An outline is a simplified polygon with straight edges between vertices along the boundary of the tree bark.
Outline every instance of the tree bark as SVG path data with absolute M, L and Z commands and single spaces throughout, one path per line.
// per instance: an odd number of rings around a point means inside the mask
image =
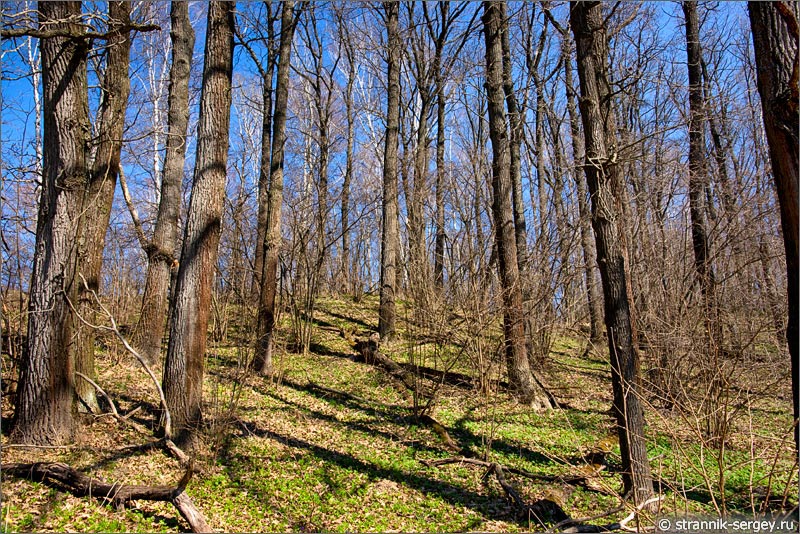
M 653 493 L 652 482 L 645 441 L 643 408 L 640 398 L 640 362 L 635 346 L 629 288 L 629 271 L 624 229 L 619 227 L 622 214 L 622 196 L 620 190 L 624 185 L 616 160 L 616 126 L 612 109 L 612 94 L 608 79 L 609 56 L 607 36 L 601 2 L 580 2 L 570 5 L 570 20 L 576 43 L 581 95 L 580 105 L 585 139 L 585 171 L 592 202 L 592 217 L 605 303 L 605 321 L 609 344 L 614 398 L 613 407 L 615 413 L 623 466 L 623 481 L 625 493 L 632 492 L 636 504 L 644 503 Z
M 213 277 L 216 265 L 226 181 L 226 171 L 229 134 L 234 17 L 234 2 L 215 1 L 208 4 L 208 12 L 203 81 L 198 128 L 196 163 L 190 203 L 170 317 L 170 336 L 164 370 L 164 392 L 172 417 L 174 428 L 165 430 L 169 437 L 171 430 L 179 443 L 191 443 L 201 419 L 202 384 L 204 371 L 204 362 Z
M 762 104 L 764 124 L 768 143 L 773 176 L 780 206 L 781 221 L 786 258 L 788 287 L 788 325 L 786 330 L 791 362 L 796 447 L 800 450 L 800 406 L 798 380 L 800 365 L 798 361 L 800 309 L 799 302 L 800 280 L 798 256 L 799 245 L 798 236 L 799 216 L 798 197 L 800 190 L 798 183 L 798 155 L 800 151 L 798 85 L 800 52 L 797 3 L 783 2 L 766 3 L 750 2 L 748 6 L 755 52 L 758 88 Z
M 167 118 L 167 136 L 158 212 L 152 240 L 147 248 L 148 269 L 139 322 L 137 329 L 139 338 L 138 343 L 143 356 L 151 365 L 158 362 L 165 330 L 171 274 L 178 263 L 175 257 L 179 233 L 178 225 L 181 202 L 181 190 L 185 161 L 189 112 L 189 82 L 195 37 L 189 18 L 188 3 L 174 0 L 171 5 L 171 30 L 172 52 Z
M 74 395 L 73 364 L 70 354 L 75 321 L 70 302 L 76 302 L 78 288 L 76 283 L 77 239 L 80 230 L 82 205 L 88 174 L 86 159 L 90 132 L 88 115 L 86 66 L 88 49 L 86 40 L 58 36 L 41 39 L 44 129 L 43 178 L 38 214 L 36 239 L 29 299 L 28 332 L 34 334 L 27 337 L 27 357 L 22 359 L 15 411 L 15 424 L 11 441 L 28 444 L 60 444 L 72 439 L 74 427 L 71 408 Z M 48 27 L 57 31 L 82 33 L 80 2 L 39 2 L 39 27 Z
M 264 2 L 267 10 L 267 63 L 262 72 L 262 122 L 261 145 L 261 159 L 259 173 L 257 227 L 254 268 L 253 300 L 258 304 L 260 296 L 265 257 L 265 246 L 268 222 L 270 177 L 272 146 L 273 102 L 273 86 L 277 61 L 274 49 L 275 36 L 274 23 L 274 16 L 270 2 Z
M 254 358 L 252 365 L 253 369 L 262 375 L 269 376 L 273 371 L 272 360 L 274 345 L 278 265 L 279 255 L 282 241 L 281 232 L 281 216 L 284 180 L 283 171 L 290 69 L 292 43 L 297 20 L 294 11 L 296 3 L 292 0 L 288 0 L 282 3 L 280 44 L 275 95 L 275 104 L 272 128 L 270 173 L 266 232 L 264 244 L 264 261 L 257 319 L 257 335 Z
M 602 338 L 603 324 L 602 299 L 597 287 L 595 271 L 596 267 L 596 253 L 592 240 L 591 217 L 586 187 L 585 175 L 578 169 L 579 162 L 584 160 L 584 151 L 579 124 L 580 118 L 577 112 L 576 95 L 573 79 L 571 51 L 569 35 L 563 35 L 562 59 L 564 64 L 566 93 L 574 164 L 576 168 L 571 172 L 575 181 L 578 200 L 580 236 L 583 255 L 583 264 L 590 323 L 590 342 L 599 342 Z
M 78 303 L 76 307 L 81 316 L 93 324 L 95 295 L 99 292 L 105 237 L 109 222 L 119 169 L 126 107 L 130 90 L 130 80 L 128 72 L 131 41 L 129 33 L 130 19 L 130 3 L 114 1 L 108 4 L 109 27 L 105 69 L 101 83 L 101 98 L 100 102 L 98 132 L 84 200 L 82 232 L 78 239 L 78 271 L 84 278 L 78 281 Z M 96 376 L 94 360 L 95 329 L 78 322 L 74 350 L 75 371 L 91 378 Z M 99 412 L 94 387 L 85 380 L 78 378 L 75 383 L 79 411 Z
M 512 183 L 509 160 L 509 138 L 504 105 L 505 101 L 503 71 L 502 32 L 508 32 L 505 3 L 488 0 L 483 3 L 484 10 L 483 19 L 486 48 L 486 86 L 488 105 L 490 139 L 492 146 L 492 211 L 495 229 L 495 237 L 503 303 L 505 348 L 509 382 L 519 399 L 540 408 L 550 408 L 549 398 L 532 375 L 528 359 L 525 338 L 524 315 L 521 284 L 517 259 L 515 231 L 511 193 Z
M 383 5 L 385 12 L 388 38 L 387 49 L 388 58 L 387 67 L 387 111 L 383 177 L 381 260 L 381 274 L 379 324 L 378 333 L 382 341 L 389 341 L 395 334 L 396 309 L 395 302 L 397 283 L 397 266 L 399 243 L 398 212 L 398 160 L 400 97 L 400 66 L 401 44 L 399 32 L 399 2 L 388 0 Z
M 510 43 L 508 27 L 501 34 L 503 73 L 503 89 L 507 105 L 510 128 L 509 156 L 510 160 L 510 172 L 512 183 L 512 196 L 513 216 L 518 269 L 523 273 L 527 262 L 527 233 L 522 190 L 521 161 L 521 146 L 523 138 L 523 126 L 522 113 L 516 95 L 513 82 Z
M 687 1 L 682 3 L 685 18 L 689 88 L 689 195 L 692 241 L 696 271 L 703 295 L 707 303 L 707 314 L 712 313 L 709 308 L 712 303 L 715 283 L 713 269 L 709 257 L 709 246 L 704 204 L 704 196 L 707 185 L 706 170 L 704 124 L 705 126 L 704 101 L 702 86 L 702 52 L 700 43 L 699 24 L 696 1 Z

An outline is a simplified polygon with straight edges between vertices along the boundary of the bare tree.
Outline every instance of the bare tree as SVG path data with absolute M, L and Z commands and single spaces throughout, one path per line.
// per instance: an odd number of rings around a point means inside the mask
M 272 358 L 273 354 L 279 255 L 282 241 L 281 234 L 281 214 L 283 199 L 283 187 L 284 145 L 286 141 L 286 125 L 291 54 L 293 37 L 302 3 L 296 11 L 294 0 L 288 0 L 282 3 L 279 57 L 275 95 L 275 102 L 271 141 L 270 178 L 268 193 L 268 206 L 264 248 L 265 252 L 258 309 L 257 335 L 253 367 L 259 374 L 268 375 L 272 373 Z
M 779 200 L 788 279 L 788 325 L 786 331 L 791 361 L 796 446 L 800 449 L 800 389 L 798 383 L 800 370 L 799 351 L 800 293 L 800 265 L 798 261 L 799 239 L 799 217 L 798 197 L 800 190 L 798 183 L 800 142 L 798 119 L 798 63 L 800 59 L 798 3 L 780 2 L 768 3 L 750 2 L 748 6 L 755 53 L 758 88 L 761 99 L 773 176 Z
M 170 317 L 170 336 L 164 371 L 164 392 L 173 420 L 174 429 L 165 429 L 168 436 L 172 430 L 177 440 L 190 445 L 201 419 L 202 386 L 208 322 L 211 303 L 212 282 L 216 265 L 226 180 L 231 96 L 234 20 L 234 2 L 215 1 L 208 4 L 207 29 L 195 172 L 179 267 Z
M 378 332 L 382 340 L 390 340 L 395 334 L 396 311 L 395 300 L 397 289 L 397 262 L 399 258 L 398 195 L 398 160 L 400 97 L 400 71 L 401 45 L 399 30 L 399 2 L 387 0 L 383 4 L 388 38 L 387 45 L 387 111 L 383 175 L 380 304 Z
M 28 325 L 28 332 L 36 333 L 27 337 L 27 357 L 22 360 L 15 412 L 15 425 L 11 441 L 29 444 L 59 444 L 70 440 L 73 435 L 74 425 L 71 408 L 74 396 L 73 371 L 70 355 L 75 320 L 70 301 L 75 302 L 78 292 L 76 269 L 78 249 L 76 245 L 80 228 L 82 207 L 88 174 L 86 151 L 90 133 L 87 100 L 87 77 L 86 66 L 89 43 L 83 36 L 85 29 L 80 22 L 81 2 L 39 2 L 39 28 L 47 28 L 55 34 L 41 39 L 44 126 L 43 177 L 37 224 L 33 271 L 30 287 Z
M 94 296 L 99 290 L 104 247 L 119 170 L 125 112 L 130 90 L 130 80 L 128 72 L 131 43 L 130 34 L 130 3 L 115 1 L 108 4 L 108 36 L 105 53 L 105 68 L 102 76 L 100 106 L 88 183 L 84 199 L 82 233 L 78 240 L 78 271 L 85 279 L 78 289 L 78 312 L 86 319 L 93 315 Z M 94 353 L 95 349 L 95 329 L 79 323 L 74 350 L 75 372 L 91 378 L 95 377 Z M 94 385 L 85 380 L 77 379 L 74 383 L 80 409 L 92 412 L 98 411 Z
M 189 115 L 189 82 L 195 37 L 189 18 L 188 3 L 173 0 L 171 4 L 171 30 L 172 52 L 167 118 L 167 136 L 158 212 L 152 239 L 144 244 L 148 260 L 148 269 L 137 332 L 139 345 L 143 356 L 152 364 L 158 361 L 165 330 L 171 274 L 178 263 L 175 255 L 179 233 L 178 222 L 181 203 L 181 190 L 186 152 Z
M 485 1 L 483 19 L 486 44 L 486 89 L 487 93 L 490 137 L 492 144 L 492 211 L 495 229 L 495 238 L 503 304 L 505 347 L 509 381 L 520 399 L 537 407 L 550 407 L 549 399 L 532 374 L 527 355 L 521 283 L 518 264 L 511 192 L 512 182 L 509 154 L 509 136 L 506 118 L 503 67 L 502 33 L 508 31 L 505 2 Z
M 652 482 L 644 435 L 644 417 L 640 394 L 640 364 L 634 341 L 627 248 L 624 229 L 620 228 L 622 196 L 620 190 L 624 186 L 617 162 L 617 136 L 612 103 L 612 93 L 608 77 L 608 39 L 601 2 L 580 2 L 570 6 L 570 21 L 576 44 L 581 94 L 580 106 L 585 140 L 585 159 L 584 168 L 592 201 L 592 218 L 604 295 L 605 321 L 611 359 L 613 402 L 623 466 L 623 481 L 625 492 L 632 492 L 636 503 L 641 504 L 649 499 L 653 492 Z

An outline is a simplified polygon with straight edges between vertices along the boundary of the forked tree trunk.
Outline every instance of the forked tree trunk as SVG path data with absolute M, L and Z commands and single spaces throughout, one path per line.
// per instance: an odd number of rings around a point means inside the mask
M 170 336 L 164 370 L 164 392 L 173 423 L 173 434 L 180 443 L 190 444 L 201 419 L 202 384 L 213 278 L 216 266 L 225 188 L 230 119 L 234 21 L 234 3 L 225 1 L 209 2 L 203 79 L 198 126 L 196 164 L 188 214 L 170 318 Z
M 36 334 L 27 336 L 27 357 L 22 360 L 15 410 L 15 425 L 11 441 L 28 444 L 60 444 L 72 439 L 74 427 L 71 407 L 74 395 L 72 362 L 70 356 L 70 345 L 73 341 L 75 319 L 69 301 L 76 302 L 77 290 L 75 271 L 78 251 L 76 245 L 80 227 L 82 203 L 87 182 L 86 152 L 90 134 L 88 117 L 86 68 L 88 41 L 80 38 L 50 37 L 41 40 L 44 127 L 43 180 L 38 214 L 36 239 L 29 299 L 28 332 Z M 39 26 L 81 34 L 81 2 L 39 2 Z
M 794 429 L 796 446 L 800 449 L 800 430 L 797 425 L 800 418 L 800 404 L 798 382 L 800 367 L 798 362 L 800 309 L 798 301 L 800 288 L 798 253 L 799 248 L 798 235 L 799 228 L 798 197 L 800 190 L 798 183 L 798 160 L 800 149 L 798 82 L 798 74 L 800 55 L 798 20 L 798 4 L 794 2 L 749 2 L 749 12 L 754 44 L 758 85 L 773 174 L 779 202 L 787 268 L 788 290 L 788 325 L 786 331 L 790 354 L 795 425 Z
M 398 156 L 400 100 L 400 66 L 401 44 L 399 32 L 399 2 L 388 0 L 383 5 L 386 15 L 386 22 L 388 37 L 387 52 L 388 56 L 387 73 L 387 114 L 384 156 L 383 181 L 380 302 L 378 334 L 383 342 L 389 340 L 394 336 L 396 316 L 395 300 L 397 281 L 397 266 L 399 243 L 398 210 Z
M 632 492 L 636 505 L 643 503 L 653 494 L 652 481 L 645 440 L 643 406 L 640 399 L 640 364 L 634 343 L 628 280 L 629 270 L 624 229 L 618 226 L 622 216 L 622 195 L 620 190 L 624 185 L 616 159 L 617 134 L 611 102 L 612 96 L 608 78 L 609 50 L 601 2 L 579 2 L 570 5 L 570 19 L 577 50 L 577 62 L 581 92 L 580 106 L 585 138 L 585 171 L 592 202 L 592 222 L 594 229 L 605 303 L 605 320 L 610 352 L 615 414 L 622 458 L 624 491 Z
M 289 78 L 292 43 L 297 20 L 294 13 L 295 1 L 287 0 L 282 4 L 280 44 L 271 143 L 270 182 L 269 180 L 267 221 L 264 245 L 264 261 L 262 274 L 257 323 L 257 335 L 254 358 L 252 366 L 255 371 L 266 376 L 271 375 L 273 369 L 272 360 L 274 348 L 274 336 L 276 309 L 278 262 L 282 240 L 281 235 L 281 214 L 283 198 L 283 166 L 289 83 Z
M 171 25 L 172 59 L 168 100 L 167 123 L 167 137 L 158 211 L 152 240 L 146 250 L 148 261 L 148 269 L 138 328 L 138 344 L 142 354 L 151 365 L 159 360 L 165 330 L 171 274 L 177 261 L 175 257 L 179 233 L 178 225 L 181 202 L 181 188 L 184 171 L 189 113 L 189 81 L 195 37 L 189 18 L 188 3 L 174 0 L 171 5 Z
M 505 97 L 503 86 L 503 61 L 501 33 L 508 31 L 505 2 L 489 1 L 483 3 L 483 20 L 486 45 L 486 82 L 490 136 L 492 147 L 492 210 L 503 303 L 505 348 L 509 380 L 512 388 L 521 401 L 539 407 L 550 408 L 549 398 L 534 378 L 529 365 L 525 340 L 524 314 L 521 283 L 518 264 L 512 202 L 512 182 L 509 152 L 509 137 L 504 105 Z
M 78 279 L 78 302 L 77 309 L 83 318 L 94 324 L 95 299 L 99 289 L 104 247 L 119 169 L 125 114 L 130 88 L 130 79 L 128 74 L 130 46 L 130 3 L 115 1 L 108 4 L 109 26 L 105 70 L 101 83 L 101 95 L 96 143 L 84 201 L 82 233 L 78 240 L 79 248 L 77 270 L 84 279 Z M 78 321 L 74 350 L 75 372 L 95 379 L 94 351 L 96 330 Z M 76 375 L 75 388 L 78 400 L 78 409 L 94 413 L 99 411 L 94 386 Z

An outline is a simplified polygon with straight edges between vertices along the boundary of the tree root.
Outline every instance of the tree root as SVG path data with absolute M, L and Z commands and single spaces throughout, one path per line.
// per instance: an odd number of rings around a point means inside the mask
M 200 511 L 196 508 L 191 499 L 184 491 L 192 475 L 193 470 L 188 468 L 176 487 L 166 486 L 155 486 L 110 484 L 91 477 L 63 463 L 55 462 L 38 462 L 34 463 L 13 463 L 0 465 L 0 470 L 4 474 L 41 482 L 63 489 L 77 496 L 94 497 L 111 504 L 119 509 L 129 502 L 136 500 L 145 500 L 171 502 L 182 516 L 189 524 L 193 532 L 202 533 L 213 532 Z

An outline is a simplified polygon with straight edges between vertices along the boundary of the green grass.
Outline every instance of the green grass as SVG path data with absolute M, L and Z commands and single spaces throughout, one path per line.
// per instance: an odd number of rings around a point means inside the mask
M 452 456 L 432 429 L 415 422 L 409 395 L 378 368 L 351 360 L 354 345 L 347 335 L 366 336 L 376 325 L 377 298 L 367 297 L 360 303 L 330 298 L 319 299 L 311 352 L 306 355 L 281 352 L 276 360 L 279 375 L 272 381 L 245 374 L 241 367 L 251 353 L 247 347 L 218 345 L 209 351 L 205 395 L 206 427 L 199 457 L 200 469 L 186 490 L 212 526 L 220 531 L 524 531 L 544 528 L 534 521 L 518 515 L 493 477 L 482 467 L 460 463 L 428 468 L 422 461 Z M 540 376 L 564 405 L 562 409 L 538 413 L 516 403 L 494 382 L 491 391 L 481 393 L 467 384 L 446 382 L 438 387 L 433 415 L 470 454 L 546 478 L 587 473 L 605 492 L 565 483 L 508 475 L 527 503 L 550 498 L 573 517 L 592 516 L 619 505 L 620 475 L 613 470 L 620 457 L 609 409 L 611 401 L 608 364 L 597 351 L 583 358 L 584 341 L 561 334 L 553 339 L 550 365 Z M 176 531 L 187 526 L 169 503 L 138 502 L 124 511 L 24 480 L 3 480 L 1 531 Z M 59 460 L 109 481 L 132 484 L 174 485 L 183 473 L 177 462 L 159 450 L 120 452 L 121 447 L 151 441 L 152 435 L 103 417 L 87 420 L 74 450 L 4 450 L 4 461 Z M 745 511 L 754 488 L 770 487 L 778 493 L 798 482 L 790 440 L 773 438 L 788 427 L 788 402 L 777 398 L 761 399 L 751 409 L 752 420 L 737 420 L 736 437 L 722 457 L 727 505 Z M 654 472 L 664 486 L 666 511 L 711 512 L 720 500 L 718 451 L 702 446 L 679 416 L 648 407 L 648 444 Z M 486 363 L 494 378 L 503 380 L 503 365 L 490 350 L 499 332 L 494 324 L 470 338 L 469 324 L 437 342 L 416 344 L 406 329 L 385 351 L 398 361 L 475 377 L 473 354 L 465 348 L 471 340 L 484 343 Z M 157 403 L 150 383 L 130 358 L 98 355 L 99 382 L 112 396 L 123 414 L 140 404 L 150 409 Z M 600 447 L 607 455 L 608 465 L 601 469 L 586 462 L 585 454 Z M 145 408 L 135 418 L 142 425 L 153 425 L 153 416 Z M 625 510 L 600 520 L 608 524 L 628 514 Z M 289 332 L 289 318 L 284 314 L 281 335 Z M 742 439 L 743 425 L 759 428 Z

